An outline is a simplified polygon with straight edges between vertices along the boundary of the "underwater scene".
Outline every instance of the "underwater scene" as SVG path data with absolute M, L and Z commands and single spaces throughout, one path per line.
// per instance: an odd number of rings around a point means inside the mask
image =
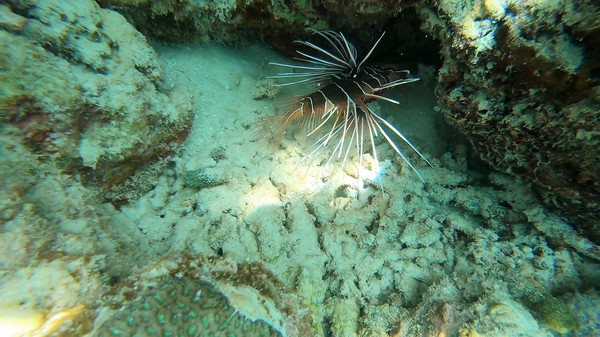
M 302 0 L 1 0 L 0 11 L 0 337 L 241 337 L 248 336 L 319 337 L 600 337 L 600 3 L 592 0 Z

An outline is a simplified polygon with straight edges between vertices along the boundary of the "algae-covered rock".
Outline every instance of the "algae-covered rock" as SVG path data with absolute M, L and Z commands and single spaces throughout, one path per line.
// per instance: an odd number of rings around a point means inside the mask
M 76 1 L 45 0 L 41 1 L 9 1 L 1 7 L 0 30 L 0 58 L 2 65 L 0 76 L 0 108 L 3 112 L 0 122 L 11 124 L 22 130 L 22 141 L 32 150 L 55 159 L 65 170 L 83 173 L 88 183 L 96 184 L 106 191 L 128 179 L 138 170 L 174 152 L 187 133 L 191 119 L 189 98 L 183 91 L 165 87 L 156 55 L 143 36 L 118 13 L 101 8 L 92 0 Z
M 445 0 L 421 5 L 420 10 L 423 21 L 422 28 L 441 41 L 444 63 L 439 72 L 438 96 L 441 108 L 447 119 L 467 137 L 483 159 L 497 169 L 531 179 L 547 205 L 558 208 L 598 242 L 600 237 L 597 215 L 600 211 L 600 80 L 598 74 L 600 59 L 600 6 L 595 2 L 583 0 L 555 1 L 510 1 L 483 0 L 469 1 L 468 5 L 456 1 Z
M 241 42 L 261 36 L 270 40 L 277 39 L 291 31 L 301 31 L 303 26 L 308 22 L 319 25 L 320 19 L 315 8 L 310 2 L 304 1 L 296 2 L 256 0 L 244 1 L 229 0 L 221 1 L 195 1 L 191 0 L 175 1 L 170 0 L 146 1 L 116 0 L 118 1 L 101 1 L 100 3 L 123 13 L 134 23 L 139 30 L 145 34 L 167 40 L 182 40 L 189 39 L 205 41 L 210 40 L 218 41 L 222 43 Z

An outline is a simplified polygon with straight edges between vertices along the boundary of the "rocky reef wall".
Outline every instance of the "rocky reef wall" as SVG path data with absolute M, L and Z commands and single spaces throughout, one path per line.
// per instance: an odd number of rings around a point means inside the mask
M 427 59 L 432 60 L 437 58 L 437 45 L 419 29 L 419 21 L 413 5 L 418 2 L 413 0 L 363 1 L 335 1 L 331 0 L 317 1 L 250 0 L 244 1 L 231 0 L 223 1 L 199 1 L 185 0 L 181 1 L 161 0 L 157 1 L 99 0 L 99 5 L 117 10 L 122 13 L 145 35 L 168 41 L 203 41 L 212 40 L 224 44 L 241 44 L 257 40 L 264 41 L 278 51 L 291 55 L 295 49 L 292 41 L 309 37 L 306 28 L 339 30 L 352 37 L 353 43 L 361 50 L 370 48 L 375 36 L 383 30 L 394 36 L 393 42 L 383 40 L 378 49 L 378 53 L 399 53 L 420 60 Z M 402 50 L 398 49 L 398 41 L 402 41 Z
M 600 211 L 600 100 L 600 6 L 589 1 L 488 1 L 440 1 L 420 7 L 424 29 L 441 41 L 444 63 L 439 72 L 439 83 L 436 90 L 441 109 L 448 121 L 463 133 L 484 160 L 498 170 L 522 176 L 532 181 L 546 204 L 558 209 L 590 237 L 600 241 L 600 228 L 597 215 Z
M 0 5 L 0 57 L 2 61 L 0 107 L 2 114 L 0 121 L 4 128 L 11 128 L 20 134 L 28 149 L 40 156 L 50 158 L 66 172 L 79 172 L 89 183 L 99 187 L 112 199 L 123 200 L 144 189 L 139 180 L 128 182 L 128 190 L 118 188 L 136 173 L 150 170 L 152 165 L 168 157 L 177 150 L 177 144 L 184 140 L 191 122 L 191 107 L 188 94 L 176 88 L 166 88 L 161 81 L 161 71 L 154 51 L 143 36 L 117 12 L 101 8 L 93 1 L 46 1 L 9 1 Z

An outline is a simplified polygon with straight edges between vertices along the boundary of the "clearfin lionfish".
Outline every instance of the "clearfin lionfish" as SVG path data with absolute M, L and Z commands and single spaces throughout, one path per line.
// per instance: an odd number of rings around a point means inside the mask
M 429 163 L 417 148 L 400 132 L 392 125 L 368 107 L 368 103 L 376 99 L 398 104 L 398 101 L 379 95 L 383 90 L 420 80 L 411 76 L 409 70 L 402 70 L 392 64 L 366 66 L 365 63 L 385 34 L 378 39 L 368 53 L 359 62 L 356 49 L 341 32 L 308 30 L 324 39 L 326 48 L 307 41 L 294 41 L 305 47 L 306 51 L 296 50 L 298 55 L 295 59 L 304 63 L 300 65 L 271 62 L 272 65 L 291 68 L 290 72 L 280 73 L 270 78 L 288 80 L 278 85 L 283 86 L 306 83 L 315 90 L 308 95 L 293 97 L 284 110 L 285 114 L 261 119 L 257 131 L 260 137 L 273 137 L 279 143 L 290 125 L 294 124 L 304 137 L 315 137 L 314 149 L 307 157 L 321 149 L 329 146 L 333 148 L 328 163 L 334 158 L 342 159 L 342 168 L 353 151 L 359 159 L 359 167 L 362 167 L 364 151 L 370 148 L 374 159 L 378 162 L 375 144 L 375 138 L 381 134 L 392 147 L 419 177 L 423 179 L 417 170 L 390 137 L 389 131 L 396 135 L 415 151 L 422 159 Z

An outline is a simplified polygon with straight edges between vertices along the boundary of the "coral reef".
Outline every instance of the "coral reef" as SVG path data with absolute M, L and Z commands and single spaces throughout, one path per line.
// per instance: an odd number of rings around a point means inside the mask
M 496 169 L 525 177 L 531 180 L 547 205 L 558 208 L 595 242 L 600 242 L 600 227 L 597 216 L 600 211 L 600 116 L 600 79 L 598 75 L 600 60 L 600 6 L 592 1 L 574 0 L 559 2 L 546 1 L 476 0 L 465 2 L 443 0 L 422 5 L 420 11 L 423 21 L 423 29 L 440 40 L 444 62 L 439 72 L 439 84 L 436 90 L 443 112 L 449 121 L 465 134 L 482 158 Z
M 577 328 L 578 326 L 577 317 L 573 309 L 568 306 L 564 298 L 560 299 L 550 295 L 540 301 L 529 304 L 528 306 L 536 315 L 542 324 L 561 334 L 565 334 Z
M 63 173 L 42 155 L 34 153 L 27 145 L 21 143 L 23 139 L 23 130 L 7 123 L 0 128 L 0 193 L 3 197 L 0 204 L 0 254 L 4 257 L 0 263 L 0 282 L 2 289 L 0 296 L 0 328 L 4 336 L 82 336 L 92 330 L 91 322 L 95 317 L 96 300 L 106 291 L 104 276 L 109 269 L 106 265 L 116 262 L 111 257 L 117 255 L 130 231 L 105 226 L 115 212 L 111 205 L 102 204 L 97 192 L 86 188 L 74 177 Z M 135 252 L 130 251 L 130 259 L 135 260 Z M 7 325 L 13 329 L 7 331 Z
M 434 336 L 445 330 L 448 336 L 460 334 L 550 336 L 551 332 L 524 304 L 535 294 L 536 298 L 560 297 L 560 293 L 580 291 L 598 282 L 600 275 L 595 270 L 600 260 L 597 245 L 580 237 L 570 224 L 543 207 L 526 180 L 495 172 L 479 177 L 468 170 L 467 150 L 458 148 L 433 161 L 433 167 L 418 167 L 427 183 L 423 184 L 397 161 L 381 163 L 380 183 L 366 181 L 364 188 L 358 187 L 350 169 L 338 173 L 340 163 L 312 165 L 303 160 L 302 145 L 292 137 L 284 138 L 280 149 L 272 152 L 252 142 L 253 130 L 248 128 L 263 103 L 254 99 L 252 78 L 260 78 L 253 68 L 240 70 L 248 59 L 259 61 L 266 51 L 241 48 L 236 51 L 245 56 L 215 71 L 216 82 L 204 92 L 206 110 L 185 144 L 179 164 L 171 175 L 135 204 L 124 206 L 120 211 L 141 227 L 143 236 L 151 242 L 152 252 L 201 256 L 221 256 L 238 263 L 259 262 L 304 301 L 310 311 L 315 336 L 363 335 Z M 176 58 L 171 48 L 162 52 L 172 64 L 171 72 L 177 74 L 191 65 L 229 59 L 228 49 L 223 48 L 220 58 L 213 49 L 199 44 Z M 185 173 L 203 167 L 235 177 L 229 183 L 208 189 L 183 188 Z M 393 158 L 393 149 L 380 142 L 376 148 L 381 158 Z M 235 91 L 224 89 L 238 71 L 242 79 Z M 199 84 L 210 80 L 212 76 L 199 71 L 190 74 Z M 395 114 L 416 114 L 424 109 L 420 106 L 408 111 L 394 109 Z M 212 139 L 220 134 L 232 135 L 220 138 L 217 147 Z M 227 92 L 230 99 L 223 103 L 222 94 Z M 420 90 L 430 92 L 433 88 L 424 86 Z M 411 96 L 418 97 L 422 92 L 414 91 Z
M 22 131 L 22 142 L 35 152 L 50 158 L 67 172 L 80 172 L 87 182 L 95 184 L 107 191 L 131 177 L 134 172 L 172 154 L 187 134 L 191 119 L 189 97 L 182 91 L 165 87 L 161 80 L 161 71 L 154 52 L 143 37 L 118 13 L 100 8 L 94 1 L 45 1 L 9 1 L 1 5 L 0 40 L 0 57 L 2 61 L 0 107 L 3 112 L 0 123 L 13 125 Z M 148 185 L 137 184 L 136 188 L 143 191 Z
M 516 2 L 512 0 L 343 2 L 349 6 L 334 6 L 334 2 L 134 0 L 94 1 L 11 0 L 0 3 L 0 195 L 0 255 L 6 257 L 0 261 L 0 320 L 20 318 L 19 334 L 65 337 L 164 333 L 199 334 L 202 328 L 220 334 L 246 335 L 245 330 L 284 336 L 508 336 L 599 335 L 600 249 L 589 232 L 577 231 L 580 221 L 569 221 L 541 203 L 540 195 L 581 213 L 577 219 L 591 220 L 597 184 L 597 109 L 597 17 L 593 2 L 567 0 L 559 9 L 553 1 Z M 422 148 L 432 159 L 432 167 L 418 167 L 426 182 L 416 179 L 383 140 L 376 143 L 380 167 L 367 155 L 366 180 L 359 181 L 355 161 L 340 171 L 339 164 L 303 160 L 306 148 L 290 136 L 273 152 L 253 142 L 253 120 L 276 113 L 269 99 L 276 91 L 267 80 L 266 61 L 281 59 L 263 46 L 227 48 L 212 44 L 154 45 L 155 50 L 114 8 L 146 32 L 155 27 L 154 38 L 173 33 L 230 42 L 256 36 L 283 50 L 280 40 L 306 26 L 343 26 L 353 19 L 361 30 L 356 47 L 381 28 L 394 33 L 403 19 L 420 12 L 425 30 L 440 39 L 444 60 L 437 92 L 445 115 L 464 132 L 484 158 L 502 171 L 472 171 L 468 148 L 453 141 Z M 403 105 L 372 104 L 374 110 L 404 129 L 416 115 L 428 121 L 406 131 L 415 144 L 438 143 L 432 94 L 435 84 L 424 79 L 408 91 L 390 93 Z M 406 43 L 381 48 L 395 60 Z M 387 34 L 395 44 L 414 32 L 409 29 L 403 35 Z M 411 106 L 406 97 L 428 100 L 430 104 Z M 580 169 L 567 185 L 552 184 Z M 177 145 L 187 134 L 193 109 L 195 120 L 185 143 Z
M 280 51 L 291 52 L 295 49 L 285 42 L 292 38 L 304 39 L 304 27 L 337 29 L 353 37 L 358 48 L 365 49 L 374 32 L 385 28 L 392 37 L 381 42 L 379 58 L 436 63 L 439 49 L 445 65 L 440 69 L 437 91 L 442 111 L 449 121 L 465 135 L 482 158 L 496 169 L 531 179 L 547 205 L 558 208 L 594 240 L 600 243 L 600 230 L 594 217 L 600 210 L 599 159 L 600 91 L 597 65 L 600 61 L 599 20 L 600 8 L 589 0 L 570 0 L 565 3 L 534 1 L 524 3 L 512 0 L 430 1 L 354 1 L 341 4 L 337 1 L 306 2 L 260 1 L 116 1 L 101 1 L 102 5 L 121 11 L 146 34 L 166 39 L 200 38 L 229 43 L 258 39 L 264 40 Z
M 312 334 L 310 321 L 306 311 L 295 296 L 287 292 L 272 275 L 259 264 L 240 264 L 224 259 L 206 259 L 185 256 L 177 258 L 161 260 L 141 270 L 113 290 L 110 296 L 111 307 L 118 309 L 101 312 L 97 319 L 99 326 L 94 332 L 94 336 L 125 336 L 135 332 L 137 336 L 228 336 L 307 336 Z
M 576 330 L 579 336 L 594 336 L 600 329 L 599 316 L 600 298 L 600 294 L 598 294 L 597 290 L 591 290 L 581 294 L 574 294 L 574 296 L 570 296 L 567 300 L 570 309 L 577 314 L 577 326 Z
M 96 336 L 125 336 L 133 334 L 137 336 L 151 336 L 155 335 L 164 336 L 280 336 L 275 330 L 263 321 L 255 321 L 248 319 L 239 313 L 227 300 L 225 296 L 217 291 L 207 282 L 197 281 L 173 277 L 165 279 L 157 280 L 156 284 L 137 290 L 133 299 L 127 301 L 119 312 L 103 323 Z

